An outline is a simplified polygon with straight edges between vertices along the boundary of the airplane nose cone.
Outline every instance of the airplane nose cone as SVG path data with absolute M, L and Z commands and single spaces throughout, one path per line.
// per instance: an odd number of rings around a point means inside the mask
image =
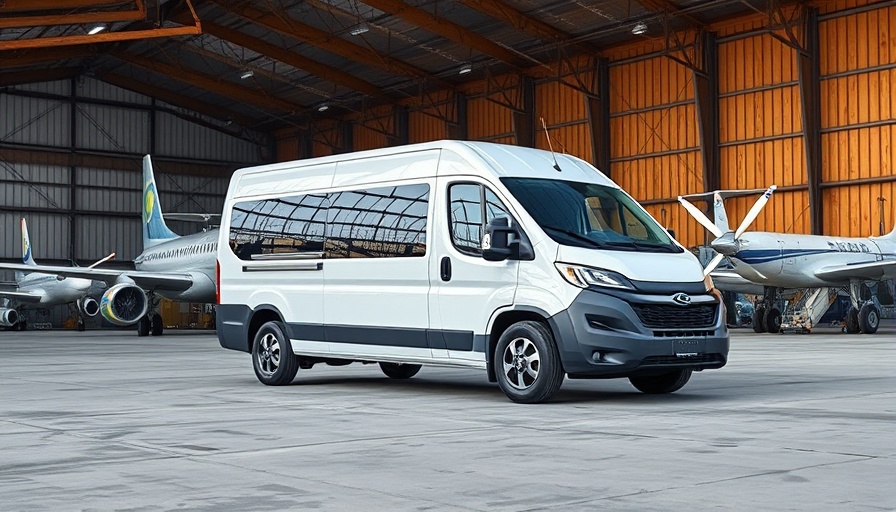
M 733 233 L 729 232 L 714 240 L 710 243 L 711 247 L 717 252 L 726 256 L 732 256 L 739 251 L 739 243 L 733 238 Z

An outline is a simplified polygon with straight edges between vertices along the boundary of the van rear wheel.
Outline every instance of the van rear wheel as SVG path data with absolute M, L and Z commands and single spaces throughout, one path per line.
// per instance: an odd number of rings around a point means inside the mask
M 418 373 L 422 366 L 415 364 L 403 364 L 380 362 L 379 365 L 385 375 L 393 379 L 407 379 L 412 377 Z
M 499 386 L 509 399 L 518 403 L 537 403 L 550 400 L 559 389 L 565 376 L 551 331 L 543 323 L 535 321 L 521 321 L 510 326 L 499 338 L 493 359 L 495 372 Z
M 262 325 L 255 337 L 252 352 L 253 367 L 258 380 L 264 384 L 274 386 L 286 385 L 292 382 L 299 368 L 298 357 L 293 353 L 289 339 L 282 323 L 273 320 Z
M 635 376 L 629 377 L 631 384 L 640 391 L 647 394 L 663 394 L 675 392 L 683 387 L 689 380 L 692 374 L 692 369 L 681 370 L 673 371 L 657 375 L 643 376 Z

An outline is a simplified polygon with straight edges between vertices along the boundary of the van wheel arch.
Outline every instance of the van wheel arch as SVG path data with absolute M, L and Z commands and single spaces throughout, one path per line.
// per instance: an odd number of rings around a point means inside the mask
M 518 322 L 523 321 L 534 321 L 542 323 L 552 335 L 556 336 L 547 320 L 547 317 L 539 312 L 527 310 L 513 310 L 500 313 L 495 319 L 492 324 L 490 333 L 488 336 L 488 346 L 486 347 L 487 369 L 487 374 L 489 382 L 497 382 L 493 358 L 493 356 L 499 340 L 501 336 L 509 327 Z
M 252 353 L 255 336 L 260 328 L 267 322 L 272 321 L 283 322 L 283 318 L 279 311 L 272 307 L 259 306 L 253 313 L 248 325 L 247 334 L 247 352 Z

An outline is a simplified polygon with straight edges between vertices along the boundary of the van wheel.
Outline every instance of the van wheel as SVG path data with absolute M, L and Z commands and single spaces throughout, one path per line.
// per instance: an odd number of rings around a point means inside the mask
M 499 338 L 493 360 L 498 384 L 510 400 L 519 403 L 537 403 L 549 400 L 559 390 L 565 375 L 552 334 L 544 324 L 536 321 L 521 321 L 510 326 Z
M 659 375 L 643 376 L 635 376 L 629 377 L 631 384 L 640 391 L 647 394 L 663 394 L 675 392 L 683 387 L 689 380 L 693 370 L 687 369 L 683 370 L 673 371 Z
M 393 379 L 407 379 L 412 377 L 418 373 L 422 366 L 415 364 L 401 364 L 381 362 L 378 364 L 385 375 Z
M 271 321 L 262 325 L 255 336 L 252 353 L 253 366 L 257 377 L 263 384 L 275 386 L 286 385 L 292 382 L 299 368 L 298 357 L 293 353 L 290 342 L 282 323 Z

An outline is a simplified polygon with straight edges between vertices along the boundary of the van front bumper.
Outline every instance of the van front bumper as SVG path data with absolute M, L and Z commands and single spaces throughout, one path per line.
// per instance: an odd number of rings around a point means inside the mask
M 729 334 L 724 321 L 724 307 L 717 292 L 690 296 L 690 304 L 682 305 L 673 300 L 674 295 L 659 295 L 617 290 L 597 291 L 590 289 L 581 292 L 568 309 L 553 316 L 549 320 L 555 336 L 564 370 L 572 378 L 612 378 L 682 369 L 698 370 L 720 368 L 727 363 L 729 348 Z

